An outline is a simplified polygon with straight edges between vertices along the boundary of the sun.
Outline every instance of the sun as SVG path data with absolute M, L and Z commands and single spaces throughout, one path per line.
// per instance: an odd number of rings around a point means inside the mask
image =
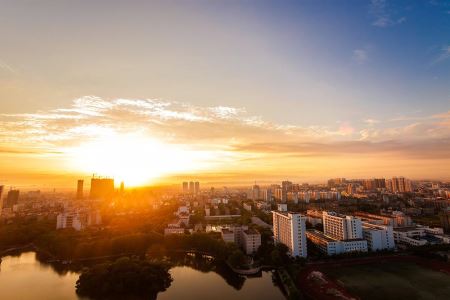
M 129 186 L 137 186 L 149 183 L 160 177 L 181 172 L 190 172 L 208 167 L 208 161 L 212 159 L 211 153 L 203 151 L 195 151 L 184 146 L 164 143 L 155 139 L 145 136 L 137 134 L 113 134 L 107 136 L 98 138 L 92 141 L 84 143 L 67 151 L 70 156 L 70 162 L 73 168 L 84 172 L 93 173 L 103 176 L 113 177 L 117 182 L 123 181 Z

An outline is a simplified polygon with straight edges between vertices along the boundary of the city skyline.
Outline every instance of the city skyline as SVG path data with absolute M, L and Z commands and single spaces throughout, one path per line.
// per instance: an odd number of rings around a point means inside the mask
M 85 3 L 42 1 L 2 1 L 1 19 L 7 26 L 0 27 L 3 40 L 0 51 L 0 183 L 6 186 L 71 188 L 77 180 L 95 174 L 112 177 L 128 186 L 175 183 L 192 177 L 202 182 L 233 184 L 257 181 L 272 182 L 288 178 L 294 181 L 324 182 L 333 177 L 365 178 L 402 176 L 412 179 L 450 180 L 450 55 L 450 6 L 444 1 L 350 1 L 336 5 L 330 2 L 288 1 L 281 4 L 271 1 L 220 2 L 184 1 L 154 1 L 150 2 L 92 1 Z

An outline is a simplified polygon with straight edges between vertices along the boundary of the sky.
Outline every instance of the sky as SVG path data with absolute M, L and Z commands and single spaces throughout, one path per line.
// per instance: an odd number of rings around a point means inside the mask
M 212 184 L 222 184 L 277 181 L 288 178 L 297 181 L 320 182 L 332 177 L 362 178 L 400 176 L 416 179 L 450 180 L 450 18 L 450 1 L 393 1 L 387 0 L 343 1 L 130 1 L 0 0 L 0 184 L 33 187 L 74 186 L 75 179 L 88 177 L 92 174 L 111 176 L 132 185 L 195 179 Z

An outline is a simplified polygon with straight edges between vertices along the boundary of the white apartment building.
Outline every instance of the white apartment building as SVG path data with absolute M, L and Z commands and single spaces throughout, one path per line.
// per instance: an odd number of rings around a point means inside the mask
M 362 223 L 360 219 L 353 216 L 347 216 L 335 213 L 336 212 L 329 212 L 323 211 L 323 220 L 324 234 L 334 239 L 340 240 L 361 239 L 363 235 L 362 234 Z
M 253 229 L 248 229 L 248 226 L 233 226 L 229 228 L 222 228 L 221 235 L 222 239 L 226 242 L 233 242 L 240 246 L 245 252 L 245 253 L 249 255 L 255 253 L 261 244 L 261 234 L 257 231 Z
M 422 246 L 428 244 L 433 244 L 450 243 L 450 237 L 443 234 L 443 228 L 431 228 L 427 226 L 421 226 L 417 226 L 398 228 L 394 228 L 393 235 L 394 235 L 394 239 L 397 244 L 403 244 L 409 246 Z
M 391 250 L 395 248 L 395 244 L 394 239 L 393 230 L 392 226 L 372 224 L 367 222 L 362 222 L 363 230 L 363 236 L 367 243 L 370 251 Z
M 340 240 L 334 239 L 317 230 L 307 230 L 306 233 L 307 239 L 311 242 L 323 253 L 329 255 L 336 255 L 344 253 L 357 252 L 368 252 L 368 245 L 367 241 L 363 239 L 345 240 Z
M 277 211 L 272 211 L 273 219 L 273 225 L 274 239 L 275 243 L 282 243 L 286 245 L 289 249 L 290 255 L 294 256 L 307 257 L 306 232 L 306 217 L 298 213 L 281 212 Z
M 86 210 L 81 210 L 79 211 L 69 211 L 61 213 L 57 215 L 57 222 L 56 229 L 72 228 L 78 231 L 82 230 L 89 226 L 97 225 L 101 225 L 101 216 L 99 211 L 97 210 L 90 211 Z

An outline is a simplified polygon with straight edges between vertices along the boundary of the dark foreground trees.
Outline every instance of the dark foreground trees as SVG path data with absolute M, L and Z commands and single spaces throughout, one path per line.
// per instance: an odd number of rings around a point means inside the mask
M 170 285 L 172 281 L 171 275 L 168 272 L 169 266 L 163 263 L 146 261 L 132 258 L 125 257 L 119 259 L 112 263 L 106 263 L 95 265 L 94 267 L 84 270 L 80 276 L 76 284 L 76 291 L 81 296 L 86 296 L 95 299 L 131 299 L 155 299 L 158 292 L 165 291 Z

